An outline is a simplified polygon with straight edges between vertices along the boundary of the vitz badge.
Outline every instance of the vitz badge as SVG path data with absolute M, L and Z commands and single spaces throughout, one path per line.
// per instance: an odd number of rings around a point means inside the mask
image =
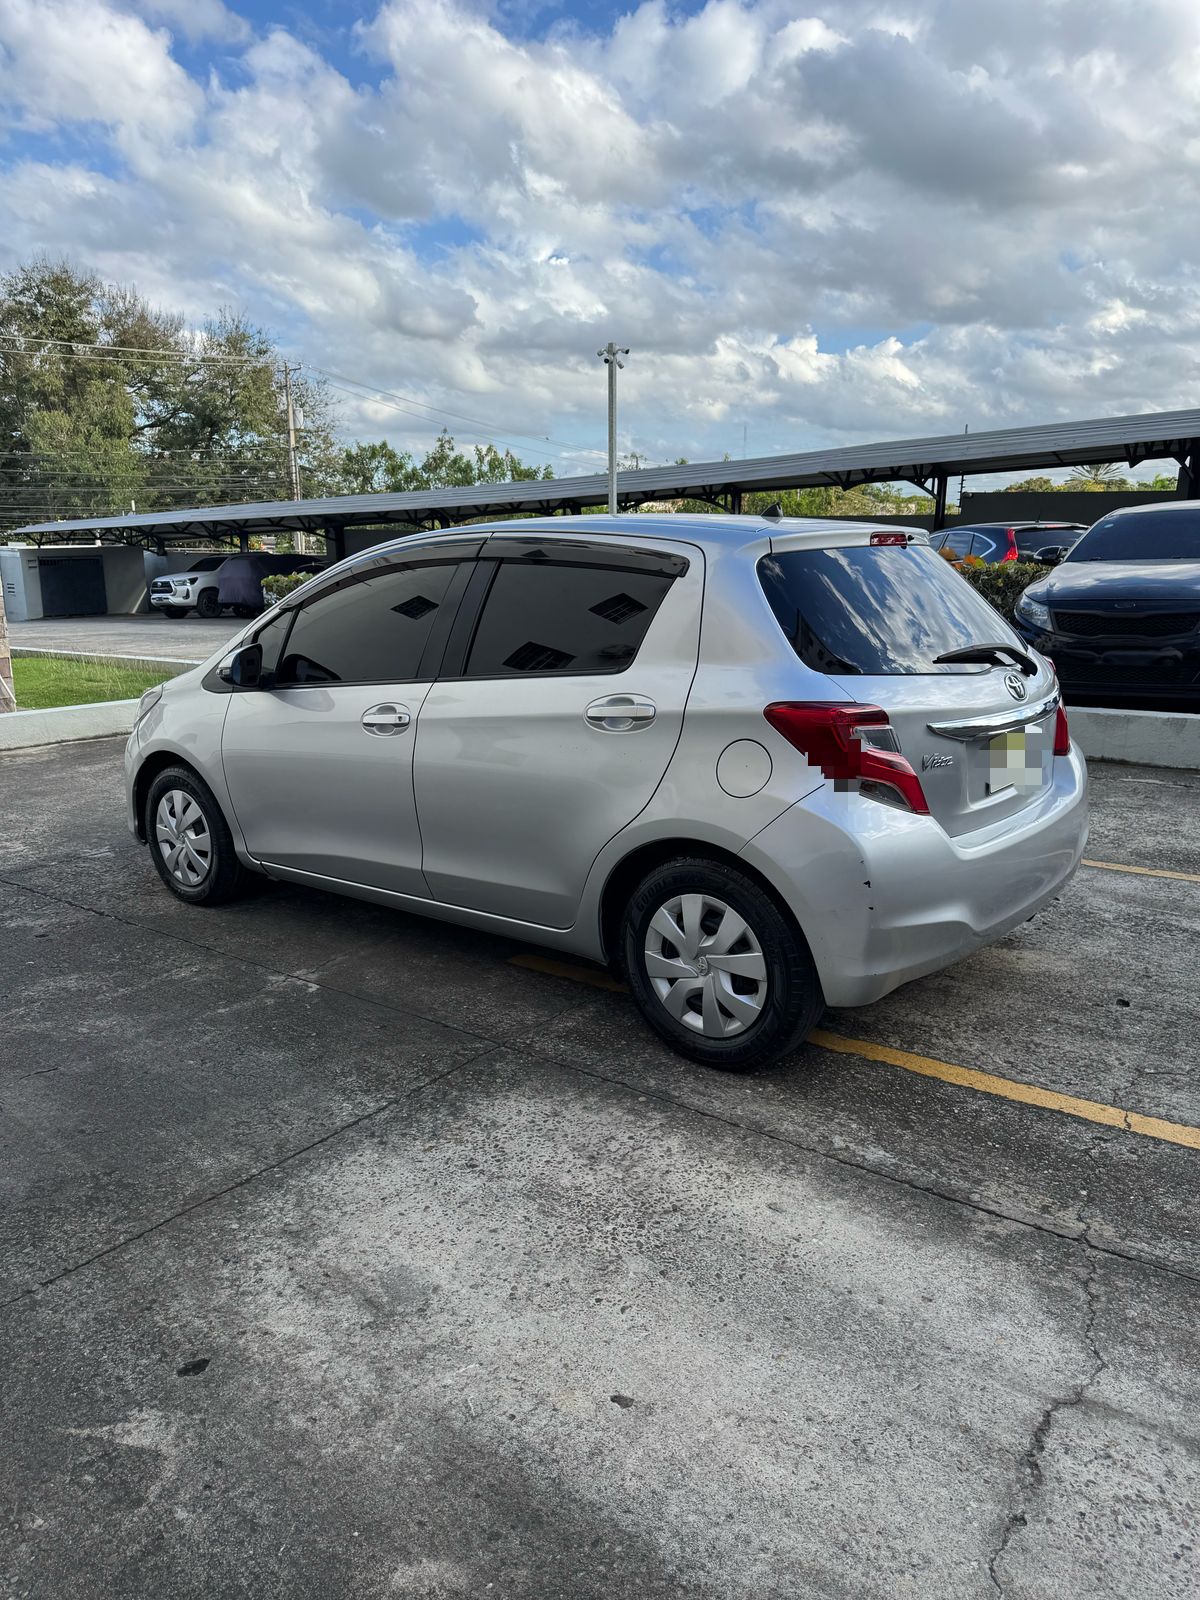
M 950 767 L 953 763 L 953 757 L 947 754 L 935 753 L 922 756 L 922 771 Z

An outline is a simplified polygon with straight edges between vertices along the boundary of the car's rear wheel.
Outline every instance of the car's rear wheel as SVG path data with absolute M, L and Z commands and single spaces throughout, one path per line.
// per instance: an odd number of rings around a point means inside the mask
M 676 858 L 655 869 L 643 880 L 628 904 L 622 927 L 622 957 L 633 997 L 647 1023 L 680 1053 L 703 1064 L 728 1070 L 744 1070 L 774 1061 L 801 1041 L 825 1007 L 819 980 L 805 941 L 777 903 L 753 878 L 733 867 L 703 858 Z
M 241 619 L 251 619 L 259 615 L 261 611 L 261 607 L 254 607 L 246 605 L 234 605 L 232 608 L 235 616 Z
M 209 619 L 219 616 L 221 610 L 216 589 L 209 588 L 201 591 L 196 602 L 196 609 L 200 616 Z
M 243 890 L 247 875 L 237 858 L 229 828 L 211 790 L 191 769 L 176 765 L 159 773 L 151 784 L 146 798 L 145 829 L 156 869 L 166 886 L 178 897 L 191 905 L 216 905 L 232 899 Z

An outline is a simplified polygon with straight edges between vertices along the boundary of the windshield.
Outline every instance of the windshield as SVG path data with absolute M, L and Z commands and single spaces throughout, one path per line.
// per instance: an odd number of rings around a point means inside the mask
M 937 674 L 973 670 L 962 663 L 936 662 L 935 657 L 984 643 L 1021 644 L 999 614 L 939 555 L 925 545 L 783 551 L 758 561 L 759 579 L 777 621 L 803 663 L 826 675 Z
M 1133 512 L 1106 517 L 1095 524 L 1080 540 L 1066 559 L 1071 563 L 1090 561 L 1200 561 L 1200 506 L 1194 508 Z

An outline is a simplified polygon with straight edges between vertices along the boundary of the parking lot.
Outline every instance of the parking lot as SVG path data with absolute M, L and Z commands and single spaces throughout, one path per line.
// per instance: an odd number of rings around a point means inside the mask
M 0 1595 L 576 1596 L 1185 1597 L 1200 1586 L 1200 1093 L 1195 999 L 1200 923 L 1200 774 L 1095 766 L 1090 860 L 1058 903 L 997 945 L 862 1012 L 827 1014 L 816 1037 L 780 1068 L 744 1077 L 701 1071 L 659 1046 L 608 975 L 508 942 L 281 885 L 217 911 L 176 903 L 126 830 L 118 739 L 6 755 L 2 758 L 0 1192 L 2 1406 Z
M 245 622 L 228 615 L 208 621 L 195 615 L 172 621 L 154 614 L 50 619 L 8 623 L 13 648 L 71 651 L 88 654 L 178 659 L 188 661 L 204 660 L 243 627 Z

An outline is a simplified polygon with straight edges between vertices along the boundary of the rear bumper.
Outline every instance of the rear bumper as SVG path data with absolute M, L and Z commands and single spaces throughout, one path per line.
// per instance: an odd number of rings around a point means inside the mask
M 1002 823 L 953 840 L 932 818 L 915 816 L 825 786 L 781 815 L 741 852 L 745 859 L 772 881 L 788 901 L 808 939 L 829 1006 L 855 1006 L 870 1003 L 904 983 L 957 961 L 1027 920 L 1060 892 L 1078 865 L 1087 838 L 1086 767 L 1074 746 L 1069 757 L 1056 759 L 1053 788 L 1016 823 Z

